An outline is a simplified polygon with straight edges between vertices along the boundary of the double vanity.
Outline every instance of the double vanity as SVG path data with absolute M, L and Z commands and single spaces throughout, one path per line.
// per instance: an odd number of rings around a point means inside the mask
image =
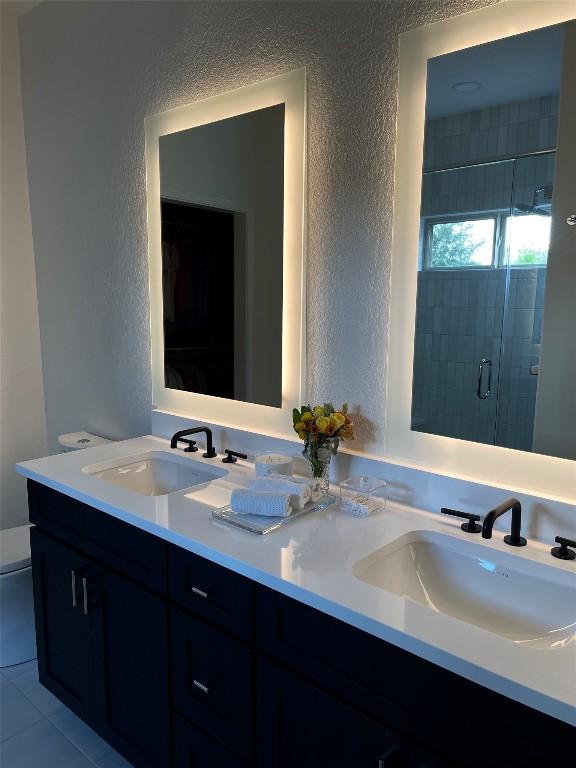
M 489 541 L 461 530 L 460 521 L 390 502 L 385 510 L 361 519 L 343 514 L 335 504 L 266 536 L 253 536 L 213 521 L 212 510 L 228 505 L 231 492 L 254 478 L 254 464 L 241 460 L 232 464 L 171 448 L 168 440 L 150 436 L 22 463 L 18 470 L 28 478 L 40 681 L 138 768 L 240 766 L 299 768 L 303 766 L 393 768 L 572 765 L 576 716 L 576 564 L 551 557 L 550 548 L 532 541 L 519 549 L 505 545 L 499 532 Z

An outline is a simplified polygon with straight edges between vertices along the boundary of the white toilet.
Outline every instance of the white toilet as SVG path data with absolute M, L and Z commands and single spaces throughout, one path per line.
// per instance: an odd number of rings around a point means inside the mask
M 30 525 L 24 525 L 0 531 L 0 668 L 23 663 L 36 658 L 30 543 Z M 64 451 L 76 450 L 113 441 L 85 432 L 80 432 L 59 436 L 59 442 Z
M 30 552 L 29 524 L 0 531 L 0 667 L 5 667 L 26 662 L 36 657 L 32 587 L 32 574 Z

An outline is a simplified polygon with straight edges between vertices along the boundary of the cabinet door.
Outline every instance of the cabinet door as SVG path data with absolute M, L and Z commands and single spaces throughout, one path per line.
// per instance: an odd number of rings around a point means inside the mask
M 409 768 L 408 750 L 402 739 L 385 728 L 291 674 L 264 660 L 259 660 L 258 671 L 257 736 L 259 768 L 301 768 L 308 765 L 317 768 Z
M 87 583 L 94 577 L 96 569 L 92 561 L 33 528 L 31 532 L 31 545 L 39 674 L 40 682 L 77 714 L 89 723 L 96 723 L 102 710 L 101 688 L 96 679 L 97 671 L 94 661 L 97 655 L 95 626 L 97 618 L 89 611 L 84 599 L 84 593 Z
M 104 722 L 103 736 L 137 768 L 165 768 L 170 762 L 169 665 L 168 634 L 168 608 L 166 603 L 136 584 L 103 568 L 92 608 L 99 621 L 98 632 L 100 651 L 98 658 L 100 683 L 105 693 Z

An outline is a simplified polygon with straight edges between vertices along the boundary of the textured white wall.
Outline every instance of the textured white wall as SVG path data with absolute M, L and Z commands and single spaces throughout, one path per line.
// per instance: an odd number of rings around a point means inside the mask
M 380 2 L 44 2 L 22 20 L 23 88 L 49 438 L 52 447 L 59 432 L 85 428 L 115 437 L 126 437 L 150 431 L 149 329 L 143 117 L 279 74 L 306 65 L 309 79 L 308 210 L 308 392 L 311 400 L 348 400 L 366 416 L 356 447 L 381 452 L 384 414 L 398 51 L 398 34 L 405 29 L 487 5 L 491 0 L 384 0 Z
M 0 529 L 23 524 L 27 521 L 26 482 L 13 471 L 15 462 L 40 456 L 46 452 L 46 438 L 38 314 L 27 180 L 22 111 L 18 38 L 18 16 L 37 4 L 33 2 L 1 3 L 1 214 L 0 307 Z

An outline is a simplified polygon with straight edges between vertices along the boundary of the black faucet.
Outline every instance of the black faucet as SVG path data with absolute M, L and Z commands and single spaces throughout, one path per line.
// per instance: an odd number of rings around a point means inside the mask
M 196 434 L 202 432 L 206 433 L 207 448 L 206 452 L 202 456 L 206 458 L 213 458 L 217 456 L 217 454 L 213 446 L 212 437 L 212 431 L 208 427 L 202 426 L 198 427 L 179 431 L 174 434 L 171 439 L 171 449 L 175 449 L 177 446 L 178 440 L 188 435 Z
M 504 541 L 511 546 L 521 547 L 527 544 L 526 539 L 521 536 L 521 504 L 516 498 L 510 498 L 489 512 L 484 519 L 482 529 L 482 537 L 489 540 L 492 536 L 492 531 L 494 523 L 500 516 L 511 510 L 512 511 L 511 534 L 504 536 Z

